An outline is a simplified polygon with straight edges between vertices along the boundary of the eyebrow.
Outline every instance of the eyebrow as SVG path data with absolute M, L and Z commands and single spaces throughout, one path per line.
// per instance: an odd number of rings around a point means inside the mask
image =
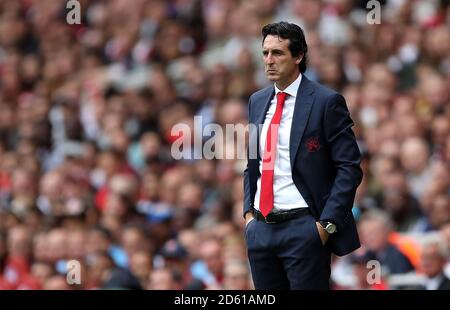
M 263 47 L 263 51 L 261 52 L 266 53 L 271 50 L 273 54 L 274 53 L 284 53 L 284 51 L 280 49 L 275 49 L 277 48 L 273 49 L 269 49 L 271 48 L 264 49 Z

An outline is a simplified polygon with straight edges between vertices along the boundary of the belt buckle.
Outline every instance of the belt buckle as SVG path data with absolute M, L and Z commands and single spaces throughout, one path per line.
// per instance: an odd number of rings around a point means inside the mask
M 272 221 L 268 220 L 269 214 L 266 218 L 265 216 L 264 219 L 265 223 L 269 224 L 273 224 L 277 222 L 276 221 Z

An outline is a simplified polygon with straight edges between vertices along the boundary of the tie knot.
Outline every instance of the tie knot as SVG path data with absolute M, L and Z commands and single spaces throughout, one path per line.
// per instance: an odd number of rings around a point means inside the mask
M 277 95 L 277 104 L 280 105 L 284 105 L 285 100 L 287 96 L 287 93 L 283 92 L 279 92 Z

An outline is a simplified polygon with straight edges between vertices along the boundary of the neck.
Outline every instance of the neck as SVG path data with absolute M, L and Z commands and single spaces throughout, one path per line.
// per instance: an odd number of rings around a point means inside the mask
M 276 85 L 278 89 L 282 91 L 284 90 L 290 85 L 299 77 L 300 73 L 298 71 L 292 75 L 289 79 L 283 81 L 279 81 L 275 82 Z
M 433 279 L 438 279 L 442 276 L 443 272 L 439 272 L 435 273 L 433 275 L 429 275 L 428 277 L 430 280 Z

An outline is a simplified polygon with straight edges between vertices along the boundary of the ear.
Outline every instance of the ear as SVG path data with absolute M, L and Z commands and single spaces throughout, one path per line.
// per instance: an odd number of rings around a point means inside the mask
M 303 58 L 303 54 L 301 54 L 296 60 L 295 62 L 297 65 L 301 62 Z

